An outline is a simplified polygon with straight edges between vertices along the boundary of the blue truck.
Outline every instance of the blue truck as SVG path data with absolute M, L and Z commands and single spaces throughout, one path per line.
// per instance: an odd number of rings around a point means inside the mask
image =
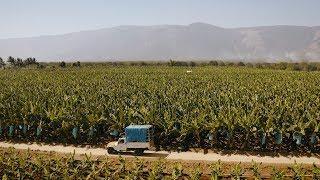
M 136 155 L 142 155 L 145 150 L 149 150 L 153 148 L 154 146 L 154 140 L 153 142 L 154 137 L 154 133 L 153 126 L 151 125 L 130 125 L 125 128 L 125 136 L 121 138 L 120 138 L 116 141 L 108 143 L 107 148 L 108 155 L 109 154 L 114 154 L 120 152 L 130 151 L 134 151 L 135 156 Z

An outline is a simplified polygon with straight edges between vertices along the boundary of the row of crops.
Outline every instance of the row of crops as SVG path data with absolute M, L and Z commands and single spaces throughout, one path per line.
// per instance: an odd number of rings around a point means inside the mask
M 155 126 L 155 143 L 158 148 L 186 150 L 193 147 L 253 150 L 319 151 L 320 103 L 320 72 L 292 72 L 277 70 L 263 70 L 240 67 L 193 67 L 191 73 L 185 73 L 190 69 L 182 67 L 87 67 L 79 69 L 50 69 L 39 70 L 23 69 L 17 70 L 9 69 L 0 71 L 0 140 L 36 141 L 81 144 L 104 144 L 121 136 L 125 126 L 132 124 L 151 124 Z
M 106 158 L 102 159 L 95 159 L 87 155 L 81 158 L 71 154 L 66 156 L 59 156 L 52 154 L 37 154 L 31 151 L 23 152 L 17 151 L 13 149 L 0 149 L 0 176 L 3 180 L 14 179 L 104 179 L 126 179 L 130 180 L 147 179 L 151 180 L 170 179 L 174 180 L 183 179 L 189 179 L 193 180 L 208 179 L 214 180 L 225 179 L 298 179 L 320 179 L 320 169 L 317 165 L 305 166 L 296 163 L 286 167 L 276 167 L 266 166 L 260 163 L 254 162 L 250 164 L 232 163 L 234 164 L 225 164 L 220 161 L 211 163 L 192 163 L 172 161 L 166 161 L 162 159 L 148 161 L 141 159 L 125 159 L 120 156 L 115 158 L 110 159 Z

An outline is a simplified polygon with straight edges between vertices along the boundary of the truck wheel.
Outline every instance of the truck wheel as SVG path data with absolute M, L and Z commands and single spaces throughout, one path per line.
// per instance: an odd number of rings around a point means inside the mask
M 109 147 L 107 150 L 108 154 L 115 154 L 117 152 L 113 149 L 115 148 Z
M 134 155 L 139 156 L 143 155 L 144 149 L 135 149 L 134 151 Z

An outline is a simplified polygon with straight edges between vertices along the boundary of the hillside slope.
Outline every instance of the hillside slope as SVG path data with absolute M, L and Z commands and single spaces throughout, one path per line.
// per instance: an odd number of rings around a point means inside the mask
M 39 59 L 52 61 L 59 60 L 104 60 L 108 59 L 115 60 L 167 60 L 171 58 L 176 59 L 244 59 L 248 60 L 263 59 L 275 60 L 284 59 L 299 60 L 303 59 L 312 60 L 320 60 L 320 27 L 286 26 L 276 26 L 226 29 L 203 23 L 194 23 L 186 26 L 176 25 L 142 26 L 121 26 L 97 30 L 72 33 L 63 35 L 34 37 L 30 38 L 8 39 L 0 40 L 0 57 L 15 56 L 26 57 L 33 56 Z

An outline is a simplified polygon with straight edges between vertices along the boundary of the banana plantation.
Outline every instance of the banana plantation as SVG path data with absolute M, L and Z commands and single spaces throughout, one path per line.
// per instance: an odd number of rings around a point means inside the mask
M 102 145 L 123 135 L 124 128 L 131 124 L 152 124 L 155 128 L 155 144 L 158 149 L 171 150 L 187 150 L 192 148 L 250 150 L 254 151 L 307 151 L 319 152 L 320 104 L 320 72 L 297 72 L 280 70 L 255 69 L 243 67 L 175 67 L 154 66 L 148 67 L 127 67 L 86 67 L 78 69 L 6 69 L 0 71 L 0 139 L 27 142 L 35 141 L 51 143 L 89 144 Z
M 22 151 L 11 149 L 0 149 L 0 176 L 3 180 L 16 179 L 71 179 L 117 179 L 140 180 L 144 179 L 153 180 L 160 180 L 164 179 L 177 180 L 188 179 L 192 180 L 209 179 L 213 180 L 226 179 L 233 179 L 237 180 L 244 179 L 320 179 L 320 167 L 315 164 L 307 166 L 295 163 L 289 166 L 277 167 L 255 162 L 253 161 L 247 164 L 236 163 L 226 164 L 219 161 L 210 163 L 201 162 L 203 163 L 170 161 L 162 159 L 149 160 L 149 161 L 137 158 L 133 159 L 125 159 L 120 156 L 112 158 L 94 158 L 87 154 L 81 158 L 72 154 L 63 156 L 55 154 L 37 153 L 30 151 Z

